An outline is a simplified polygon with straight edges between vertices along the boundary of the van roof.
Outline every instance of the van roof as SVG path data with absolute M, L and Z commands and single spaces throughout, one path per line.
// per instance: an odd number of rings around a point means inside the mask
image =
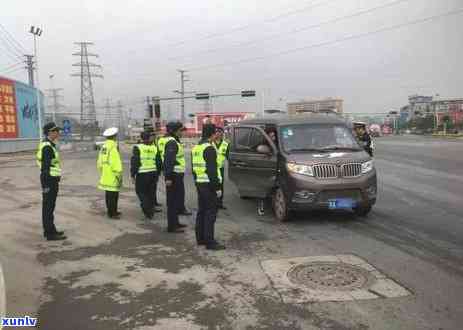
M 284 125 L 303 124 L 340 124 L 347 125 L 346 120 L 334 114 L 314 113 L 306 113 L 308 114 L 292 115 L 274 115 L 270 117 L 264 117 L 241 120 L 238 125 L 273 125 L 280 126 Z

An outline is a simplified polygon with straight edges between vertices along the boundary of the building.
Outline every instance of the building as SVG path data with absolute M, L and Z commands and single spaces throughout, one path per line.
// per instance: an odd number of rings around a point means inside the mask
M 328 112 L 343 113 L 343 99 L 337 98 L 323 98 L 325 99 L 311 100 L 304 100 L 297 102 L 293 102 L 287 103 L 287 111 L 289 115 L 312 112 Z
M 439 126 L 442 124 L 442 118 L 448 116 L 454 125 L 463 125 L 463 98 L 436 98 L 431 103 L 431 110 L 436 116 L 436 120 Z

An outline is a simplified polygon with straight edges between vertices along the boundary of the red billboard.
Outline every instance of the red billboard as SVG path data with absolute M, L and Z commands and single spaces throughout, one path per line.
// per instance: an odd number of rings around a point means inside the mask
M 254 116 L 254 113 L 244 112 L 238 112 L 216 113 L 207 113 L 196 113 L 196 129 L 197 133 L 201 133 L 203 124 L 207 121 L 206 115 L 209 115 L 211 122 L 217 126 L 222 127 L 227 126 L 224 124 L 230 124 L 237 123 L 242 120 L 246 118 Z
M 16 100 L 15 93 L 14 82 L 10 80 L 0 78 L 0 138 L 18 138 L 18 127 L 16 111 Z

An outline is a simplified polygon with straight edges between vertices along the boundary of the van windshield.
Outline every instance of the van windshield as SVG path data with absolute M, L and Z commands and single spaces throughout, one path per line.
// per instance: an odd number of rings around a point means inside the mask
M 309 151 L 314 151 L 318 152 L 338 150 L 360 151 L 363 150 L 360 146 L 350 130 L 346 126 L 327 124 L 301 124 L 295 125 L 285 126 L 281 128 L 281 144 L 285 152 L 291 153 Z

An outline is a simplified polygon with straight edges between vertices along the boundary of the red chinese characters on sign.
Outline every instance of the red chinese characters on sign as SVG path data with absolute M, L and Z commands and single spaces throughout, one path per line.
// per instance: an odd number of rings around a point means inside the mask
M 16 112 L 16 103 L 14 85 L 13 81 L 8 80 L 4 79 L 0 79 L 0 138 L 18 138 L 18 128 Z

